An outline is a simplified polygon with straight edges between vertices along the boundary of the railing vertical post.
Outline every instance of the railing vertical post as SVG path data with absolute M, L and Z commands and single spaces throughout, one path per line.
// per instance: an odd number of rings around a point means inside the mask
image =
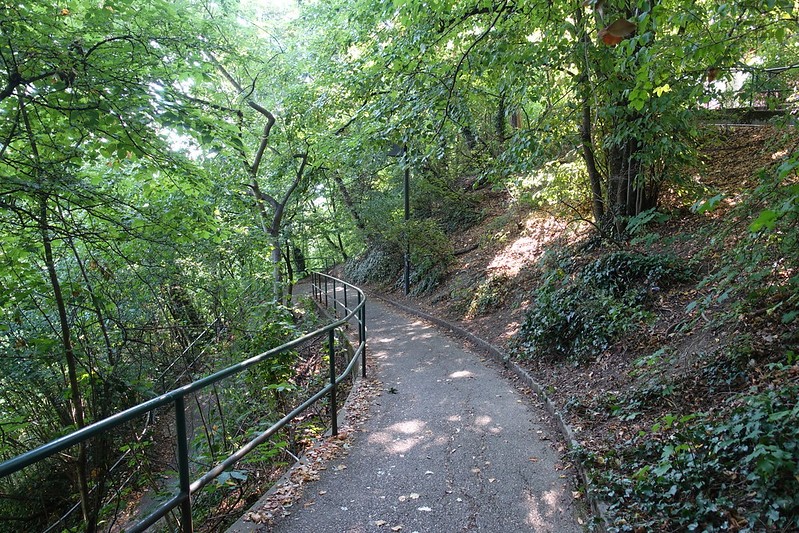
M 185 403 L 184 396 L 180 395 L 175 401 L 176 430 L 177 436 L 177 457 L 179 480 L 179 494 L 183 499 L 180 504 L 181 514 L 181 530 L 185 533 L 193 533 L 190 487 L 190 481 L 188 438 L 186 423 Z
M 328 278 L 326 275 L 323 277 L 324 281 L 324 288 L 325 304 L 325 308 L 329 307 L 328 294 Z
M 317 298 L 317 289 L 316 285 L 317 281 L 317 275 L 315 271 L 311 272 L 312 295 L 312 296 L 315 301 Z
M 337 389 L 336 380 L 335 357 L 335 330 L 331 329 L 329 332 L 328 342 L 329 346 L 330 372 L 330 381 L 332 386 L 330 393 L 331 425 L 331 430 L 333 436 L 338 435 L 337 416 L 337 400 L 336 395 Z
M 361 306 L 361 293 L 358 291 L 358 304 L 360 308 L 359 315 L 359 344 L 361 347 L 362 377 L 366 377 L 367 371 L 366 348 L 366 327 L 365 323 L 366 313 L 366 306 Z
M 332 281 L 333 301 L 333 305 L 334 317 L 338 317 L 337 295 L 337 287 L 336 280 L 334 277 Z
M 347 291 L 347 285 L 345 282 L 343 285 L 344 309 L 344 315 L 346 316 L 349 312 L 348 306 Z

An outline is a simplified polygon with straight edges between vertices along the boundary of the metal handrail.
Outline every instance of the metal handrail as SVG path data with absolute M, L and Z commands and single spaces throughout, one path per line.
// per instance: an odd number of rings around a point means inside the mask
M 143 531 L 180 506 L 182 532 L 188 533 L 193 531 L 191 512 L 191 496 L 273 435 L 300 414 L 326 395 L 330 396 L 331 416 L 331 430 L 334 435 L 338 434 L 336 392 L 338 384 L 350 375 L 357 361 L 362 362 L 362 376 L 366 377 L 366 340 L 365 311 L 366 297 L 361 289 L 329 275 L 312 271 L 312 295 L 319 302 L 324 297 L 326 307 L 331 297 L 327 293 L 331 284 L 333 288 L 332 300 L 335 320 L 328 325 L 210 375 L 89 425 L 0 464 L 0 478 L 10 475 L 60 452 L 159 408 L 173 404 L 175 408 L 175 421 L 179 483 L 179 492 L 127 531 L 131 533 Z M 330 380 L 328 384 L 269 428 L 193 482 L 190 480 L 188 438 L 186 422 L 185 401 L 186 396 L 200 391 L 224 379 L 244 371 L 280 353 L 287 351 L 311 341 L 326 334 L 330 361 Z M 335 372 L 335 331 L 350 323 L 354 320 L 358 327 L 358 345 L 346 369 L 338 377 Z M 339 285 L 355 291 L 357 295 L 357 306 L 348 308 L 346 293 L 344 302 L 339 302 L 336 289 Z M 344 312 L 344 317 L 337 319 L 339 306 Z

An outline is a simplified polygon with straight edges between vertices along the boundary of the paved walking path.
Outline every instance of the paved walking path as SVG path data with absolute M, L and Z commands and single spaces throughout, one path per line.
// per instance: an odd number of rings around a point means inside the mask
M 497 370 L 498 365 L 464 348 L 460 342 L 427 323 L 372 298 L 367 303 L 368 348 L 373 370 L 383 392 L 371 402 L 368 418 L 354 437 L 348 456 L 334 460 L 317 481 L 306 486 L 302 499 L 291 507 L 291 514 L 279 520 L 271 530 L 263 526 L 255 531 L 311 533 L 364 533 L 368 532 L 441 533 L 478 531 L 496 533 L 533 532 L 582 532 L 577 522 L 570 479 L 559 469 L 558 436 L 548 423 L 545 411 L 522 396 Z

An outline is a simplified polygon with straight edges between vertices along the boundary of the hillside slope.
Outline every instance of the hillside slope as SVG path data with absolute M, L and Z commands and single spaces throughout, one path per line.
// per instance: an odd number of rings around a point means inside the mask
M 577 433 L 582 449 L 573 454 L 598 480 L 615 528 L 634 531 L 713 530 L 786 530 L 799 528 L 799 460 L 796 398 L 799 382 L 796 292 L 798 288 L 795 203 L 795 139 L 771 128 L 740 128 L 709 132 L 703 151 L 705 165 L 687 178 L 680 190 L 692 189 L 693 195 L 664 190 L 661 208 L 633 225 L 631 235 L 623 242 L 597 242 L 589 225 L 559 211 L 511 204 L 503 194 L 488 195 L 487 208 L 493 213 L 483 223 L 453 237 L 453 249 L 464 250 L 477 243 L 475 250 L 457 256 L 444 282 L 426 296 L 413 298 L 413 304 L 460 324 L 506 350 L 541 382 Z M 757 226 L 767 207 L 780 204 L 790 207 L 777 224 Z M 699 191 L 706 201 L 692 206 Z

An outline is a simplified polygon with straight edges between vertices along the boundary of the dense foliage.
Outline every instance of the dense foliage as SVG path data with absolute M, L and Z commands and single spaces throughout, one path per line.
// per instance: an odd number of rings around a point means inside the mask
M 670 284 L 688 279 L 689 273 L 674 257 L 655 255 L 642 255 L 632 252 L 615 252 L 581 265 L 575 265 L 572 257 L 548 258 L 542 283 L 536 290 L 535 302 L 527 314 L 518 336 L 517 346 L 523 357 L 552 357 L 558 359 L 584 360 L 602 352 L 626 333 L 641 327 L 653 315 L 647 308 L 652 296 Z
M 799 470 L 797 443 L 797 387 L 793 386 L 777 390 L 753 390 L 729 399 L 723 415 L 699 413 L 682 416 L 671 416 L 622 445 L 603 461 L 612 461 L 616 467 L 601 476 L 601 497 L 609 503 L 615 531 L 633 531 L 645 528 L 650 530 L 725 531 L 731 527 L 739 531 L 787 531 L 799 528 L 799 501 L 796 496 Z
M 799 62 L 795 2 L 780 0 L 736 2 L 631 0 L 544 2 L 509 0 L 468 2 L 401 0 L 380 3 L 345 0 L 289 2 L 278 8 L 257 1 L 152 0 L 23 0 L 0 3 L 0 396 L 0 459 L 6 459 L 233 361 L 283 341 L 298 330 L 286 308 L 293 279 L 329 259 L 347 261 L 352 278 L 400 287 L 403 256 L 409 256 L 413 294 L 425 294 L 444 280 L 457 254 L 450 237 L 483 219 L 482 204 L 494 190 L 542 207 L 555 204 L 592 223 L 603 238 L 624 239 L 654 218 L 661 195 L 698 190 L 685 170 L 696 162 L 697 116 L 719 105 L 785 108 L 795 97 L 796 69 L 766 70 Z M 649 317 L 648 298 L 663 285 L 684 280 L 687 271 L 666 256 L 621 253 L 583 264 L 558 259 L 549 269 L 524 327 L 522 344 L 530 357 L 588 358 Z M 706 272 L 708 292 L 693 305 L 700 311 L 741 294 L 739 313 L 762 307 L 788 325 L 797 321 L 796 233 L 798 160 L 796 153 L 765 174 L 750 201 L 729 215 L 746 221 L 745 237 L 723 250 L 723 268 Z M 112 471 L 122 450 L 137 473 L 152 457 L 140 428 L 131 428 L 2 482 L 0 509 L 12 530 L 21 524 L 49 525 L 64 515 L 66 526 L 116 524 L 125 474 Z M 291 352 L 248 381 L 227 386 L 244 391 L 226 414 L 209 408 L 197 437 L 203 461 L 244 438 L 250 425 L 284 408 L 303 356 Z M 502 293 L 500 280 L 485 280 L 471 314 L 491 308 Z M 26 495 L 47 478 L 49 490 L 35 501 Z M 259 403 L 269 414 L 246 412 L 248 403 Z M 721 198 L 696 205 L 707 213 Z M 156 479 L 142 472 L 137 489 Z M 410 211 L 407 218 L 402 197 L 407 191 Z M 233 484 L 246 474 L 239 472 L 225 480 Z M 236 418 L 236 431 L 221 422 Z

